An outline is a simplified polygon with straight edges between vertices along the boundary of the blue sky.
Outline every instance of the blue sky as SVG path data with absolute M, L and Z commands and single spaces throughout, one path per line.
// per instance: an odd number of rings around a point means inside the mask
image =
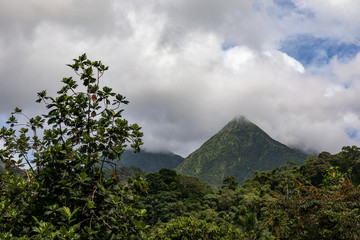
M 359 140 L 359 136 L 358 133 L 359 135 L 359 130 L 357 129 L 351 128 L 347 128 L 346 131 L 347 135 L 352 139 Z
M 360 121 L 359 117 L 360 87 L 360 2 L 356 0 L 292 0 L 231 0 L 227 1 L 209 0 L 179 0 L 175 1 L 155 0 L 142 1 L 138 0 L 104 1 L 89 0 L 86 5 L 76 0 L 26 0 L 0 0 L 0 73 L 2 86 L 0 90 L 0 125 L 5 122 L 14 107 L 20 107 L 29 115 L 41 114 L 45 110 L 41 104 L 35 104 L 36 93 L 44 89 L 53 95 L 61 86 L 60 81 L 63 77 L 76 76 L 64 65 L 85 52 L 91 60 L 100 60 L 111 67 L 102 79 L 104 83 L 127 97 L 130 102 L 124 113 L 130 122 L 136 122 L 143 127 L 145 147 L 150 150 L 169 150 L 186 157 L 237 115 L 243 115 L 267 132 L 270 136 L 283 143 L 307 151 L 318 152 L 322 151 L 339 152 L 344 145 L 359 145 Z
M 299 34 L 301 35 L 291 36 L 283 40 L 279 49 L 279 51 L 283 52 L 300 62 L 304 67 L 321 67 L 329 64 L 332 59 L 336 57 L 338 61 L 345 63 L 349 62 L 355 57 L 360 50 L 360 45 L 355 43 L 351 43 L 341 42 L 340 40 L 328 38 L 316 38 L 315 36 L 309 35 L 303 34 L 305 35 Z M 238 46 L 238 44 L 233 42 L 225 41 L 222 45 L 222 49 L 225 50 Z
M 290 56 L 296 59 L 306 67 L 310 65 L 315 65 L 316 67 L 320 67 L 329 64 L 330 60 L 336 57 L 338 61 L 346 63 L 351 61 L 357 54 L 360 50 L 360 46 L 354 43 L 350 43 L 342 42 L 338 40 L 329 38 L 317 38 L 311 35 L 298 35 L 296 36 L 290 37 L 284 40 L 281 45 L 280 51 L 284 52 Z

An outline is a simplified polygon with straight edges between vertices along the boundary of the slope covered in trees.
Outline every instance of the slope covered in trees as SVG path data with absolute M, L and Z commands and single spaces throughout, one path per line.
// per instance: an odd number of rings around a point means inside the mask
M 198 221 L 214 224 L 217 228 L 221 228 L 222 233 L 233 238 L 208 238 L 212 239 L 360 239 L 360 221 L 359 217 L 360 195 L 358 188 L 358 182 L 352 178 L 358 175 L 357 170 L 346 166 L 356 166 L 360 158 L 360 149 L 356 147 L 344 147 L 343 151 L 334 155 L 325 152 L 315 157 L 308 158 L 305 164 L 301 166 L 294 164 L 278 167 L 268 171 L 256 171 L 252 179 L 247 179 L 243 184 L 239 184 L 231 177 L 227 177 L 224 186 L 218 190 L 213 190 L 205 187 L 203 181 L 193 181 L 192 194 L 187 194 L 186 186 L 181 183 L 182 176 L 170 170 L 165 170 L 145 176 L 146 180 L 149 184 L 149 193 L 141 198 L 142 207 L 146 208 L 149 214 L 145 220 L 149 225 L 153 225 L 151 236 L 158 234 L 162 236 L 175 236 L 169 239 L 181 239 L 181 237 L 188 237 L 187 233 L 193 231 Z M 206 229 L 201 229 L 198 233 L 206 239 Z M 163 187 L 155 188 L 155 184 L 159 184 Z M 238 236 L 235 230 L 240 231 Z
M 147 172 L 156 172 L 163 168 L 167 168 L 172 169 L 178 166 L 184 159 L 184 158 L 178 155 L 168 152 L 157 152 L 159 153 L 145 151 L 143 150 L 138 153 L 134 153 L 134 151 L 129 150 L 125 150 L 122 154 L 119 161 L 114 161 L 121 166 L 130 167 L 134 166 L 142 169 Z
M 176 168 L 179 173 L 198 177 L 213 186 L 219 187 L 225 177 L 230 175 L 235 177 L 241 183 L 246 179 L 251 177 L 254 171 L 269 170 L 275 167 L 283 165 L 290 161 L 300 164 L 305 161 L 307 155 L 297 150 L 292 149 L 274 140 L 262 130 L 254 124 L 249 121 L 244 117 L 236 117 L 221 130 L 207 141 L 197 150 L 191 154 Z

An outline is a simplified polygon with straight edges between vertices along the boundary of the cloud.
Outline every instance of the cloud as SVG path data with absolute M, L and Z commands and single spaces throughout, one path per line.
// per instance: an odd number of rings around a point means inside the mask
M 30 0 L 25 2 L 17 0 L 12 1 L 0 0 L 1 6 L 0 15 L 1 25 L 0 29 L 11 34 L 18 34 L 28 38 L 32 36 L 32 30 L 39 24 L 43 22 L 53 22 L 73 28 L 79 28 L 82 30 L 94 33 L 102 34 L 107 28 L 108 24 L 113 25 L 112 16 L 113 18 L 111 1 L 107 0 L 101 2 L 90 0 L 85 4 L 81 1 L 77 0 L 55 0 L 50 2 L 39 0 Z
M 171 150 L 186 157 L 237 115 L 242 114 L 269 133 L 274 138 L 286 144 L 310 151 L 339 151 L 343 145 L 356 144 L 360 140 L 352 135 L 360 129 L 358 116 L 359 66 L 360 57 L 356 50 L 357 14 L 335 13 L 335 5 L 326 15 L 323 1 L 317 2 L 294 0 L 292 5 L 282 1 L 249 0 L 243 1 L 202 1 L 198 0 L 162 1 L 91 1 L 86 4 L 77 0 L 53 1 L 30 0 L 25 3 L 15 0 L 10 2 L 0 0 L 2 6 L 0 13 L 0 45 L 3 50 L 0 54 L 2 83 L 0 98 L 0 124 L 6 121 L 7 115 L 16 106 L 23 108 L 25 112 L 36 114 L 44 110 L 40 104 L 34 104 L 36 93 L 44 89 L 54 94 L 60 87 L 62 77 L 75 76 L 65 64 L 86 51 L 91 60 L 100 60 L 111 67 L 102 79 L 103 83 L 127 97 L 130 103 L 125 109 L 124 116 L 132 122 L 136 122 L 143 126 L 145 147 L 152 150 Z M 314 45 L 313 51 L 325 51 L 326 62 L 315 72 L 303 60 L 307 57 L 314 59 L 312 50 L 304 56 L 295 55 L 302 49 L 309 49 L 309 44 L 319 39 L 326 39 Z M 304 44 L 298 36 L 309 36 L 308 44 Z M 355 49 L 347 61 L 341 60 L 342 52 L 346 56 Z M 350 20 L 355 20 L 352 27 L 347 26 Z M 294 48 L 286 49 L 292 43 Z
M 346 0 L 342 1 L 334 0 L 327 1 L 327 0 L 314 1 L 306 0 L 295 0 L 293 1 L 297 8 L 307 12 L 310 12 L 314 15 L 313 19 L 305 19 L 305 21 L 312 21 L 312 26 L 307 25 L 309 28 L 311 33 L 318 37 L 326 37 L 330 36 L 338 38 L 345 42 L 351 42 L 357 40 L 357 36 L 359 27 L 360 27 L 359 23 L 360 17 L 358 13 L 360 9 L 360 3 L 355 0 Z

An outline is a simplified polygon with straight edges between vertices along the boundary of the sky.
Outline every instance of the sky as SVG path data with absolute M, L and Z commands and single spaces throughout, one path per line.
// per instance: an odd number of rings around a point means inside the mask
M 60 89 L 62 77 L 76 76 L 66 65 L 85 52 L 90 60 L 100 60 L 110 68 L 101 79 L 103 84 L 112 87 L 114 91 L 126 96 L 130 103 L 125 107 L 124 116 L 131 123 L 139 123 L 144 133 L 144 148 L 151 151 L 170 151 L 185 157 L 195 150 L 236 116 L 242 115 L 260 127 L 273 138 L 291 147 L 314 153 L 325 151 L 336 154 L 345 145 L 360 145 L 360 47 L 360 1 L 356 0 L 178 0 L 118 0 L 51 0 L 0 0 L 0 126 L 4 126 L 13 108 L 19 107 L 30 116 L 40 114 L 47 110 L 42 104 L 35 103 L 37 93 L 45 89 L 51 94 Z

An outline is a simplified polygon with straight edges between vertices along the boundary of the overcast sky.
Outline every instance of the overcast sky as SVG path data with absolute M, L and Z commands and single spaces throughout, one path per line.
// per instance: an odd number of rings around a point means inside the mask
M 4 125 L 11 111 L 17 106 L 30 114 L 38 114 L 45 110 L 43 105 L 35 103 L 37 92 L 46 89 L 53 93 L 61 87 L 60 81 L 64 77 L 75 76 L 66 65 L 85 52 L 91 60 L 100 60 L 110 68 L 102 79 L 103 83 L 126 96 L 130 103 L 125 109 L 125 118 L 143 127 L 145 147 L 150 150 L 164 150 L 171 151 L 186 157 L 237 115 L 243 115 L 268 133 L 273 138 L 289 146 L 309 151 L 337 153 L 346 145 L 359 145 L 360 139 L 360 53 L 360 0 L 141 0 L 51 0 L 0 0 L 0 126 Z

